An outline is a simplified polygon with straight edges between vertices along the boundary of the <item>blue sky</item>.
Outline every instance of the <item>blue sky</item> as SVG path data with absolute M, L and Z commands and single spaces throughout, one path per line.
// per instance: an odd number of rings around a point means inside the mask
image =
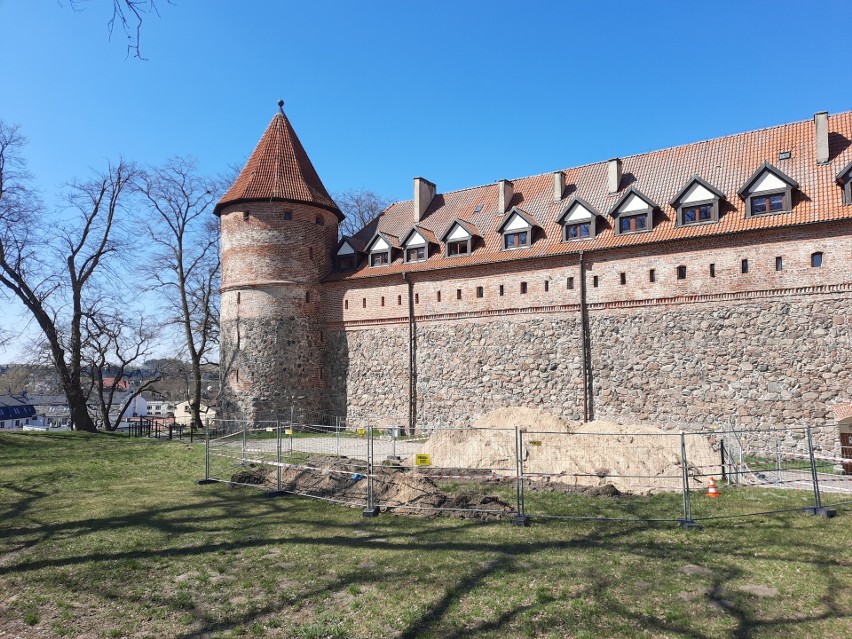
M 1 119 L 22 125 L 31 169 L 48 197 L 61 184 L 120 156 L 146 164 L 157 164 L 174 155 L 193 155 L 206 173 L 215 174 L 245 160 L 274 113 L 279 97 L 327 188 L 333 193 L 363 187 L 395 200 L 411 198 L 411 177 L 422 175 L 448 191 L 808 118 L 820 110 L 839 112 L 851 107 L 849 74 L 852 40 L 847 35 L 850 2 L 586 2 L 326 2 L 159 0 L 160 17 L 147 16 L 142 31 L 143 62 L 125 56 L 125 37 L 118 31 L 108 40 L 109 0 L 91 0 L 82 13 L 70 10 L 67 0 L 0 0 Z

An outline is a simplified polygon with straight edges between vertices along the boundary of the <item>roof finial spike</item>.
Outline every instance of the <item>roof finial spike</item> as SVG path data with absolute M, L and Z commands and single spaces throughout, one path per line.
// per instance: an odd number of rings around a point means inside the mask
M 277 103 L 279 107 L 279 111 L 282 115 L 284 114 L 284 110 L 283 109 L 284 103 L 283 99 L 279 99 Z

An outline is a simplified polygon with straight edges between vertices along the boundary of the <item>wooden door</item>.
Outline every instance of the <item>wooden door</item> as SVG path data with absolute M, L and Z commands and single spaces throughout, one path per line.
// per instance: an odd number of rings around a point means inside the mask
M 841 457 L 845 460 L 843 464 L 844 474 L 848 475 L 852 475 L 852 433 L 840 433 L 841 453 Z

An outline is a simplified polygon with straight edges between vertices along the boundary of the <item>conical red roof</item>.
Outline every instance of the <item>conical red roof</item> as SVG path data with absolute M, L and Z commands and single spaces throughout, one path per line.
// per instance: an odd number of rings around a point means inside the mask
M 280 110 L 273 118 L 237 179 L 216 205 L 213 213 L 218 215 L 226 205 L 243 202 L 282 201 L 301 203 L 322 207 L 336 214 L 340 220 L 343 216 L 325 188 L 284 112 Z

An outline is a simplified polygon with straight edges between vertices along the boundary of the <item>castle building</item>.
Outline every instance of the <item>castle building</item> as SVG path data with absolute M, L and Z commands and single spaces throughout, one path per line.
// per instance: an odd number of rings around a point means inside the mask
M 414 178 L 412 200 L 395 203 L 353 237 L 336 237 L 341 213 L 327 192 L 282 109 L 276 114 L 235 183 L 216 206 L 222 232 L 222 330 L 223 410 L 227 416 L 261 418 L 288 411 L 292 404 L 337 415 L 388 418 L 413 429 L 467 421 L 501 406 L 533 406 L 573 419 L 635 420 L 691 428 L 727 423 L 764 427 L 831 423 L 832 405 L 852 402 L 852 113 L 817 113 L 811 120 L 445 193 L 423 177 Z

